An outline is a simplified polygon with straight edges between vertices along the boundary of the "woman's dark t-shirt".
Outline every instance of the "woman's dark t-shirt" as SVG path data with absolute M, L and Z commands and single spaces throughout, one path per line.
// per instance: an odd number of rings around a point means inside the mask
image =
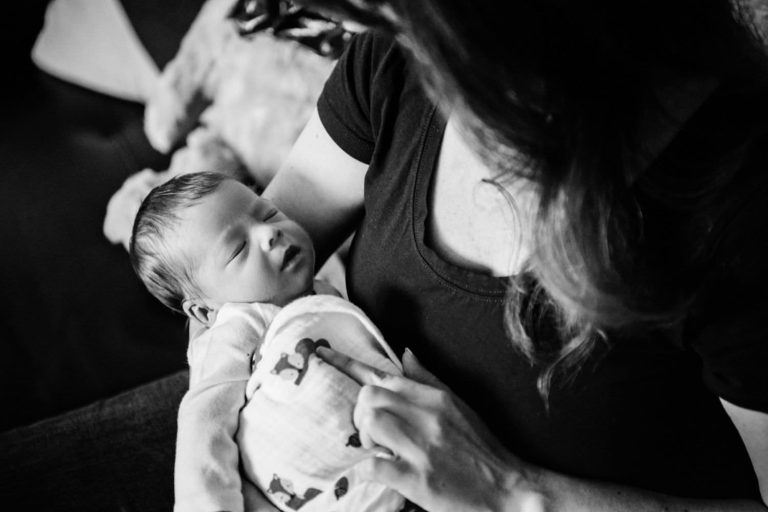
M 528 461 L 574 476 L 616 482 L 683 496 L 700 497 L 758 497 L 755 475 L 742 441 L 719 402 L 719 397 L 744 407 L 768 412 L 768 327 L 768 304 L 764 298 L 751 299 L 747 291 L 761 285 L 764 291 L 768 279 L 749 282 L 768 252 L 765 241 L 752 248 L 749 231 L 766 224 L 762 200 L 740 209 L 724 243 L 733 247 L 733 255 L 725 254 L 701 285 L 710 300 L 703 300 L 695 323 L 670 333 L 610 340 L 610 346 L 574 376 L 573 382 L 554 386 L 547 411 L 535 385 L 540 370 L 514 349 L 505 332 L 503 316 L 506 280 L 462 269 L 445 261 L 424 242 L 429 208 L 429 190 L 446 122 L 421 88 L 408 55 L 386 35 L 364 34 L 354 41 L 333 72 L 318 103 L 320 118 L 329 135 L 349 155 L 370 165 L 365 178 L 364 216 L 351 248 L 347 277 L 349 298 L 371 317 L 398 354 L 406 347 L 476 411 L 508 448 Z

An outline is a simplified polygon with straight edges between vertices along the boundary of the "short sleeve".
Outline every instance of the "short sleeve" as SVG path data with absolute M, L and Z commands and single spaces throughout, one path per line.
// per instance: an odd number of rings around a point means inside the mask
M 721 398 L 737 406 L 768 413 L 768 267 L 768 239 L 764 236 L 768 228 L 768 209 L 761 200 L 754 200 L 739 213 L 735 222 L 731 223 L 721 245 L 723 249 L 716 268 L 705 286 L 704 298 L 697 307 L 696 334 L 691 344 L 702 359 L 702 373 L 705 384 Z
M 350 43 L 344 53 L 340 58 L 325 85 L 317 104 L 320 119 L 326 131 L 341 149 L 354 158 L 365 163 L 370 163 L 376 140 L 374 121 L 377 95 L 375 89 L 378 76 L 385 65 L 388 55 L 395 44 L 394 40 L 387 35 L 375 32 L 366 32 L 356 36 Z

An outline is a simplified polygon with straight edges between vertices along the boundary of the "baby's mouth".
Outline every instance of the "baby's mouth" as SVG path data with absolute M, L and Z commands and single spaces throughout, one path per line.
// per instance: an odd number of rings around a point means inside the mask
M 299 248 L 293 245 L 289 245 L 285 250 L 283 260 L 281 265 L 280 270 L 284 270 L 293 262 L 300 252 Z

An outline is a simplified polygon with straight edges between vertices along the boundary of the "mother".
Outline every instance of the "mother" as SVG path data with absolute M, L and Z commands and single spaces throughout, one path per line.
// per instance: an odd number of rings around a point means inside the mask
M 762 197 L 768 186 L 768 65 L 760 47 L 727 0 L 567 1 L 327 1 L 315 2 L 384 31 L 359 36 L 335 68 L 311 120 L 267 194 L 309 230 L 321 253 L 327 253 L 356 228 L 347 275 L 350 298 L 368 313 L 395 347 L 410 348 L 441 383 L 405 352 L 409 379 L 380 376 L 331 352 L 325 357 L 365 384 L 354 416 L 364 438 L 390 448 L 398 458 L 368 462 L 369 477 L 393 486 L 426 510 L 764 510 L 768 499 L 768 302 L 753 291 L 766 288 L 768 206 Z M 83 431 L 83 414 L 53 427 L 88 440 L 90 450 L 102 457 L 115 425 L 167 404 L 152 392 L 178 397 L 179 378 L 116 401 Z M 160 455 L 162 439 L 140 437 Z M 151 505 L 153 482 L 145 477 L 142 488 Z M 154 471 L 170 471 L 169 457 L 158 460 Z M 99 467 L 118 467 L 114 452 Z M 166 429 L 172 415 L 161 416 Z
M 326 356 L 365 384 L 354 416 L 363 436 L 394 451 L 396 461 L 374 460 L 366 467 L 372 478 L 391 485 L 428 510 L 764 510 L 768 499 L 768 302 L 754 291 L 768 284 L 761 267 L 768 258 L 768 246 L 759 234 L 768 229 L 768 213 L 763 196 L 768 184 L 768 69 L 764 53 L 730 2 L 718 0 L 621 2 L 611 1 L 421 2 L 330 2 L 332 8 L 396 34 L 397 44 L 388 36 L 367 34 L 357 39 L 330 77 L 313 118 L 268 192 L 291 215 L 302 221 L 321 248 L 332 247 L 357 225 L 348 274 L 349 298 L 367 311 L 393 345 L 410 348 L 454 393 L 405 379 L 378 376 L 333 354 Z M 436 383 L 407 354 L 412 379 Z M 461 400 L 478 413 L 487 430 Z

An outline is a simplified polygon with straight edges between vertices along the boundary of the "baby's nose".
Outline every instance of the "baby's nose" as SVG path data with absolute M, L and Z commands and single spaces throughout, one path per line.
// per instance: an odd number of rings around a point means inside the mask
M 264 251 L 268 251 L 274 248 L 279 242 L 283 235 L 281 230 L 272 226 L 261 226 L 260 233 L 260 242 L 261 246 Z

